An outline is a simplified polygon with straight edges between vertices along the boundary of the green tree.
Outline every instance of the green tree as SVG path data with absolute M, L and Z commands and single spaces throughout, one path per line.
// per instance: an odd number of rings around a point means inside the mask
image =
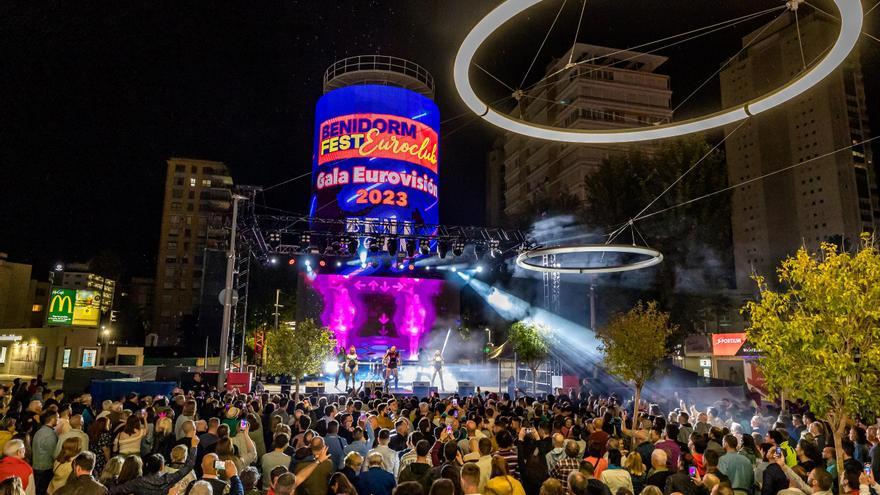
M 779 291 L 771 290 L 762 277 L 756 277 L 760 295 L 759 301 L 747 303 L 743 311 L 750 316 L 748 339 L 757 349 L 761 357 L 759 363 L 772 396 L 806 400 L 815 415 L 827 421 L 833 427 L 838 471 L 844 475 L 842 440 L 846 426 L 858 414 L 873 414 L 880 409 L 880 371 L 880 252 L 865 234 L 861 249 L 854 253 L 841 252 L 835 244 L 823 243 L 817 253 L 810 253 L 804 249 L 783 261 L 778 271 Z M 845 486 L 845 479 L 841 475 L 841 487 Z
M 532 322 L 520 321 L 513 324 L 510 328 L 508 337 L 514 352 L 516 353 L 517 359 L 525 363 L 528 368 L 532 371 L 532 390 L 533 396 L 536 392 L 536 387 L 537 371 L 540 366 L 548 357 L 550 350 L 550 341 L 549 330 L 547 327 Z
M 332 332 L 326 327 L 319 326 L 311 319 L 297 322 L 295 326 L 281 325 L 277 330 L 273 330 L 267 335 L 266 371 L 271 374 L 289 374 L 293 376 L 295 387 L 295 397 L 298 398 L 300 383 L 303 377 L 320 371 L 324 362 L 333 352 L 336 346 L 336 340 Z
M 628 312 L 615 315 L 609 323 L 596 334 L 602 344 L 599 350 L 603 353 L 605 366 L 610 373 L 622 380 L 632 383 L 635 389 L 633 418 L 637 418 L 639 402 L 644 385 L 655 375 L 663 359 L 668 355 L 666 343 L 675 330 L 675 325 L 671 324 L 669 314 L 657 309 L 657 303 L 653 300 L 645 306 L 640 302 Z
M 682 295 L 701 295 L 712 289 L 732 287 L 732 260 L 729 193 L 724 193 L 638 221 L 635 225 L 641 235 L 626 230 L 615 242 L 645 242 L 664 253 L 664 263 L 648 272 L 654 275 L 652 284 L 640 284 L 640 293 L 621 302 L 618 308 L 629 308 L 636 301 L 647 297 L 657 299 L 661 306 L 668 309 L 679 330 L 670 341 L 670 346 L 680 342 L 685 335 L 694 331 L 695 309 L 703 307 L 686 300 Z M 585 180 L 586 196 L 591 200 L 582 213 L 585 224 L 605 232 L 625 223 L 638 214 L 698 161 L 703 160 L 649 208 L 644 214 L 649 214 L 727 187 L 727 176 L 723 152 L 711 148 L 701 135 L 662 142 L 651 155 L 634 148 L 629 151 L 610 155 Z M 602 277 L 605 284 L 631 276 L 619 274 Z

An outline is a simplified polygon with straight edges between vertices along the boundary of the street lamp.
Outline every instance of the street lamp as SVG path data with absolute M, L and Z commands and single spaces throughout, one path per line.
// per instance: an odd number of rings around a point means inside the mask
M 106 368 L 107 357 L 107 353 L 108 347 L 107 340 L 110 334 L 111 330 L 105 326 L 102 325 L 101 329 L 102 339 L 102 348 L 103 364 L 103 368 Z

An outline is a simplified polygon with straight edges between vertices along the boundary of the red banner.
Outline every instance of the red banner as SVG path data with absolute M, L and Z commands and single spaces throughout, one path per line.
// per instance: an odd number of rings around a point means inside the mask
M 437 172 L 437 132 L 423 123 L 409 118 L 384 114 L 365 113 L 339 116 L 322 122 L 320 126 L 320 143 L 318 159 L 318 165 L 343 159 L 360 157 L 369 158 L 382 158 L 406 161 L 426 168 L 435 173 Z

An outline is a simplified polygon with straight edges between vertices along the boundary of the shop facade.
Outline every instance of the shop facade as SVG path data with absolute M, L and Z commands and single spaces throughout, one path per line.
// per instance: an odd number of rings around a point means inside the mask
M 100 347 L 98 343 L 98 328 L 70 327 L 17 328 L 13 329 L 0 329 L 0 376 L 30 378 L 41 374 L 45 380 L 63 380 L 64 370 L 68 368 L 85 368 L 98 366 L 100 358 Z

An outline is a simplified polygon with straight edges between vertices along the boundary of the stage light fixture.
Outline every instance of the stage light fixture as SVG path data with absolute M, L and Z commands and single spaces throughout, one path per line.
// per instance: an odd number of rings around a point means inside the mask
M 291 265 L 291 266 L 296 264 L 296 260 L 295 258 L 291 258 L 288 260 L 288 264 Z
M 380 247 L 378 241 L 374 238 L 368 238 L 366 239 L 365 240 L 365 245 L 371 253 L 376 253 L 379 251 Z
M 443 259 L 446 257 L 449 247 L 448 242 L 444 240 L 439 240 L 437 243 L 437 253 L 439 258 Z
M 326 265 L 326 261 L 323 259 L 322 258 L 319 262 L 319 266 L 321 267 L 325 267 Z
M 465 243 L 461 240 L 457 240 L 453 242 L 452 247 L 452 252 L 454 256 L 458 257 L 463 255 L 465 247 Z
M 271 256 L 269 260 L 272 265 L 274 265 L 278 263 L 278 258 L 274 256 Z
M 497 258 L 501 256 L 502 252 L 500 248 L 500 242 L 497 240 L 489 240 L 489 255 L 493 258 Z
M 338 267 L 336 268 L 341 267 L 341 263 L 340 261 L 336 261 L 335 266 Z
M 481 243 L 477 243 L 475 244 L 474 245 L 474 249 L 475 257 L 478 261 L 484 257 L 486 253 L 486 249 L 487 250 L 485 245 Z
M 419 246 L 419 253 L 423 256 L 428 256 L 430 253 L 431 248 L 430 247 L 430 241 L 426 239 L 423 239 L 418 242 Z
M 404 243 L 405 245 L 405 249 L 407 257 L 411 258 L 415 256 L 417 249 L 417 240 L 413 239 L 406 239 Z
M 398 253 L 399 245 L 399 240 L 395 237 L 387 237 L 385 240 L 385 248 L 388 254 L 393 257 Z
M 457 267 L 453 266 L 451 268 L 452 273 L 453 272 L 457 272 Z
M 409 270 L 411 271 L 415 270 L 415 265 L 410 264 L 408 267 Z

